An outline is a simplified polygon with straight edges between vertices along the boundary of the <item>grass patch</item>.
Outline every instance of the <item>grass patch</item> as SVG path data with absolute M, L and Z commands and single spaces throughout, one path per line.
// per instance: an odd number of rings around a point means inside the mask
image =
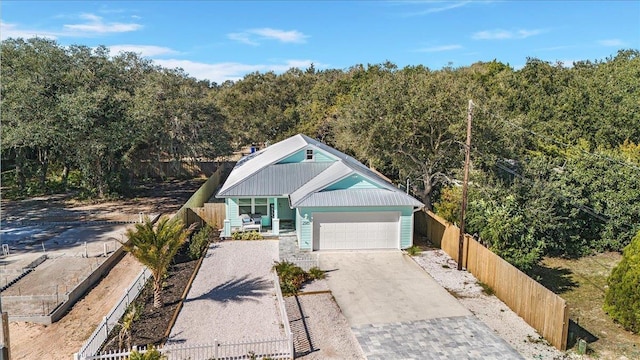
M 483 293 L 489 296 L 495 295 L 495 292 L 493 288 L 492 288 L 488 285 L 482 282 L 478 281 L 477 284 L 478 285 L 482 288 Z
M 534 272 L 541 284 L 558 294 L 567 301 L 570 311 L 569 342 L 568 347 L 576 347 L 577 339 L 584 339 L 588 342 L 589 353 L 604 359 L 618 359 L 624 357 L 631 359 L 640 359 L 640 336 L 625 330 L 611 319 L 603 310 L 604 298 L 608 277 L 611 271 L 621 260 L 621 254 L 610 252 L 575 259 L 545 258 Z
M 420 247 L 415 245 L 414 245 L 404 250 L 406 251 L 408 255 L 413 256 L 419 255 L 422 251 Z

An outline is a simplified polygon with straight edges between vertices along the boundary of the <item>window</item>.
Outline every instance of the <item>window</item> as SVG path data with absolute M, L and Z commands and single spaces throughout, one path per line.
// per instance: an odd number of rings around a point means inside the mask
M 251 214 L 252 212 L 252 199 L 246 199 L 240 198 L 242 199 L 238 199 L 239 210 L 239 214 Z
M 254 200 L 254 209 L 253 214 L 257 214 L 266 215 L 268 214 L 268 202 L 267 198 L 257 198 L 255 199 Z
M 307 149 L 306 152 L 306 160 L 313 160 L 313 158 L 314 154 L 312 149 Z
M 240 215 L 245 214 L 249 215 L 254 214 L 269 215 L 268 206 L 268 198 L 253 198 L 255 199 L 247 198 L 238 198 L 239 213 Z

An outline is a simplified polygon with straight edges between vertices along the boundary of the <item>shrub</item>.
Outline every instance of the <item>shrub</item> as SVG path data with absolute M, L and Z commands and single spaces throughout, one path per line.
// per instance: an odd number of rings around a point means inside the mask
M 147 350 L 145 353 L 141 353 L 137 351 L 132 351 L 129 357 L 129 360 L 163 360 L 167 359 L 167 357 L 161 354 L 153 345 L 149 345 Z
M 414 245 L 406 249 L 407 254 L 411 256 L 415 256 L 419 254 L 420 254 L 421 250 L 419 247 Z
M 259 240 L 263 239 L 263 238 L 262 234 L 254 230 L 254 231 L 247 232 L 243 232 L 237 231 L 231 234 L 233 235 L 231 236 L 233 240 Z
M 278 275 L 280 282 L 281 290 L 284 296 L 295 295 L 299 290 L 305 281 L 315 279 L 315 276 L 324 276 L 324 272 L 317 268 L 312 269 L 315 275 L 311 275 L 295 264 L 287 261 L 275 262 L 273 267 Z
M 216 229 L 210 226 L 211 225 L 206 225 L 197 232 L 192 238 L 189 244 L 188 254 L 191 259 L 197 259 L 201 257 L 205 252 L 207 248 L 215 233 Z
M 613 320 L 619 323 L 626 329 L 637 333 L 640 332 L 640 285 L 640 244 L 640 231 L 625 248 L 622 260 L 613 270 L 607 281 L 608 287 L 605 297 L 604 309 Z
M 312 280 L 323 279 L 327 276 L 326 275 L 324 271 L 317 267 L 312 267 L 308 272 L 308 277 Z

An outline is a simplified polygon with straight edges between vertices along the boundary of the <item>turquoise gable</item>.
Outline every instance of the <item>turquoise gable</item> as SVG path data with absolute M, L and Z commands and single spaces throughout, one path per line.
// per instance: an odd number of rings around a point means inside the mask
M 325 190 L 332 190 L 355 189 L 373 189 L 382 188 L 376 184 L 371 182 L 363 177 L 359 175 L 352 175 L 324 189 Z
M 312 148 L 306 148 L 299 151 L 278 162 L 278 164 L 297 163 L 306 161 L 325 162 L 332 162 L 337 161 L 332 156 L 328 154 L 323 151 L 314 147 Z M 307 160 L 307 149 L 313 150 L 313 160 Z

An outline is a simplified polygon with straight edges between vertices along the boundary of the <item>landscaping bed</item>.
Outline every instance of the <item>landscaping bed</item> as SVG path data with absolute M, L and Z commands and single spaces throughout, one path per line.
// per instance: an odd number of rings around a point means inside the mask
M 131 342 L 132 346 L 158 345 L 164 342 L 169 325 L 181 301 L 187 285 L 197 266 L 198 259 L 192 260 L 188 255 L 188 243 L 185 243 L 174 259 L 174 263 L 168 271 L 164 284 L 162 293 L 164 305 L 158 309 L 153 308 L 153 282 L 151 278 L 141 293 L 132 305 L 142 307 L 139 319 L 133 322 L 131 333 Z M 110 338 L 101 351 L 119 350 L 118 337 L 119 328 L 117 326 L 110 334 Z

